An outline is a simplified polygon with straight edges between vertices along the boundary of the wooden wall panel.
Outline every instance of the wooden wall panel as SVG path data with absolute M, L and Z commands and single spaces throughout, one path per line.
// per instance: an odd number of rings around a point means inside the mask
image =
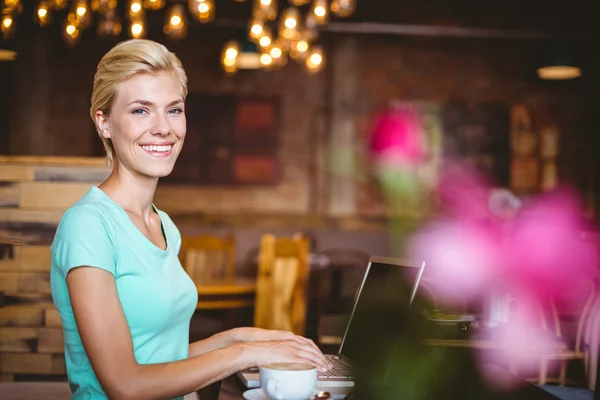
M 64 347 L 63 330 L 60 328 L 40 328 L 38 332 L 37 352 L 44 354 L 60 354 L 64 353 Z
M 53 366 L 53 355 L 43 354 L 26 354 L 0 353 L 0 370 L 4 374 L 53 374 L 55 369 Z
M 35 174 L 35 167 L 28 165 L 20 165 L 0 164 L 0 181 L 11 181 L 15 182 L 24 181 L 33 181 Z
M 19 285 L 19 274 L 15 272 L 0 272 L 0 292 L 11 293 L 17 293 Z
M 20 184 L 13 182 L 6 182 L 0 181 L 0 207 L 18 207 L 19 203 L 20 193 Z
M 109 176 L 110 172 L 107 168 L 95 168 L 91 167 L 87 168 L 76 168 L 64 166 L 39 166 L 35 168 L 35 181 L 40 182 L 44 181 L 61 182 L 90 182 L 101 183 Z
M 32 183 L 22 183 L 19 203 L 19 207 L 23 209 L 41 209 L 45 210 L 52 209 L 56 209 L 63 210 L 68 208 L 87 193 L 95 183 L 56 183 L 34 182 Z
M 50 286 L 50 275 L 47 271 L 47 273 L 19 273 L 19 286 L 18 291 L 21 293 L 36 293 L 49 294 L 51 293 Z
M 49 246 L 17 246 L 16 252 L 19 265 L 22 271 L 49 271 L 51 262 L 51 254 Z
M 49 308 L 44 310 L 44 326 L 50 328 L 62 328 L 62 321 L 59 314 L 57 309 L 53 308 Z
M 9 307 L 0 307 L 0 327 L 38 327 L 44 325 L 44 309 L 40 308 L 26 307 L 13 306 Z
M 18 379 L 22 375 L 34 375 L 37 380 L 42 375 L 65 375 L 65 367 L 62 323 L 51 297 L 50 278 L 51 253 L 49 247 L 54 237 L 56 228 L 65 210 L 108 176 L 110 172 L 102 159 L 14 157 L 0 156 L 0 293 L 0 380 Z
M 10 327 L 12 328 L 0 328 L 0 352 L 19 353 L 30 353 L 35 352 L 38 339 L 38 329 L 36 328 Z

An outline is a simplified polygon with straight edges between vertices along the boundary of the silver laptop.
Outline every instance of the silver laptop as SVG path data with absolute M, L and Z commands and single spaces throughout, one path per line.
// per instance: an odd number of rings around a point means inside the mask
M 323 388 L 330 387 L 354 387 L 354 378 L 351 366 L 351 360 L 356 358 L 357 350 L 365 346 L 365 342 L 357 338 L 358 330 L 352 323 L 357 309 L 373 300 L 384 291 L 380 289 L 386 285 L 394 285 L 394 288 L 406 287 L 406 298 L 401 300 L 406 302 L 406 306 L 410 306 L 414 299 L 425 268 L 425 262 L 372 256 L 370 260 L 356 298 L 338 353 L 334 355 L 325 355 L 333 366 L 331 370 L 324 372 L 319 372 L 317 387 Z M 252 368 L 238 372 L 238 375 L 246 387 L 255 388 L 260 386 L 260 378 L 258 368 Z

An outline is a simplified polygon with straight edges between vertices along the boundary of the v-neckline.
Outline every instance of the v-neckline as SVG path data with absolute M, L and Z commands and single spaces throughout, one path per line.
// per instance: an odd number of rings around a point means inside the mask
M 165 242 L 165 249 L 163 249 L 158 246 L 141 232 L 139 228 L 135 224 L 125 209 L 114 201 L 110 196 L 97 186 L 93 186 L 92 188 L 98 191 L 112 204 L 126 217 L 128 222 L 127 224 L 132 230 L 136 232 L 136 236 L 140 237 L 142 242 L 152 251 L 160 255 L 164 255 L 167 254 L 170 248 L 170 244 L 162 219 L 158 210 L 154 204 L 152 204 L 152 208 L 158 217 L 160 224 L 161 232 Z

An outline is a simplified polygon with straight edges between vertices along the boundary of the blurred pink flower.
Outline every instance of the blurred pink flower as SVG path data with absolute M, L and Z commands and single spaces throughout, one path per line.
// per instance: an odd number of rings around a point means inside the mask
M 581 222 L 584 214 L 575 194 L 565 190 L 558 190 L 535 198 L 518 214 L 506 245 L 509 273 L 512 278 L 519 281 L 521 287 L 543 302 L 554 300 L 571 292 L 577 292 L 581 282 L 590 279 L 594 273 L 594 256 L 592 247 L 585 243 L 582 237 L 582 232 L 585 228 Z
M 416 113 L 406 109 L 396 109 L 383 112 L 377 119 L 370 139 L 369 150 L 371 154 L 377 162 L 383 162 L 395 165 L 411 165 L 419 162 L 423 159 L 425 151 L 422 141 L 423 139 L 423 133 L 420 120 Z
M 488 181 L 469 166 L 459 162 L 453 161 L 447 161 L 444 166 L 444 169 L 436 192 L 442 211 L 460 219 L 470 219 L 480 220 L 487 219 L 490 214 L 488 205 L 490 192 L 492 188 Z
M 502 324 L 493 329 L 481 330 L 474 339 L 487 343 L 481 350 L 477 351 L 476 356 L 482 366 L 490 364 L 504 366 L 510 368 L 513 373 L 523 376 L 535 376 L 540 372 L 540 367 L 548 355 L 556 354 L 562 345 L 557 337 L 549 330 L 543 329 L 542 320 L 542 304 L 534 298 L 522 293 L 515 305 L 511 307 L 511 314 L 510 322 Z M 495 375 L 488 375 L 486 369 L 482 368 L 483 375 L 489 382 L 507 390 L 512 389 L 515 384 L 522 384 L 523 380 L 518 378 L 515 382 L 506 381 L 498 382 Z
M 425 260 L 427 264 L 426 275 L 428 281 L 434 284 L 433 290 L 442 302 L 452 304 L 459 304 L 479 299 L 484 292 L 491 286 L 495 285 L 502 263 L 501 247 L 497 236 L 492 227 L 474 223 L 466 220 L 454 219 L 431 224 L 412 237 L 408 245 L 408 250 L 412 258 Z

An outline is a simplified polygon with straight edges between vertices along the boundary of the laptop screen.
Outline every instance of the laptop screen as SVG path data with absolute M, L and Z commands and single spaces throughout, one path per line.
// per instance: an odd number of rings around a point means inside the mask
M 424 268 L 424 263 L 413 263 L 402 260 L 372 257 L 361 286 L 340 348 L 339 354 L 350 359 L 356 359 L 359 350 L 364 349 L 365 344 L 361 335 L 360 327 L 353 326 L 354 316 L 374 304 L 381 303 L 401 307 L 409 307 L 413 300 Z

